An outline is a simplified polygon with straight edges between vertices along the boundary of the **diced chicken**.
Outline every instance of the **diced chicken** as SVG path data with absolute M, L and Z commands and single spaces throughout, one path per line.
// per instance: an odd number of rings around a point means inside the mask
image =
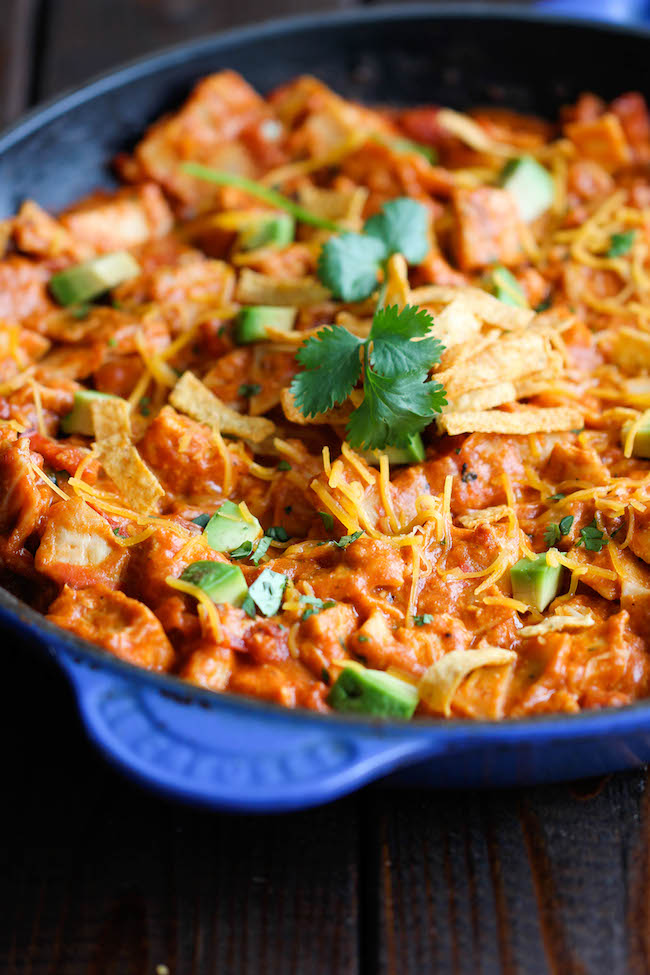
M 51 274 L 46 266 L 16 255 L 11 255 L 0 263 L 0 319 L 13 324 L 35 312 L 44 313 L 56 307 L 48 295 L 47 286 Z
M 106 520 L 97 512 L 82 500 L 73 499 L 54 503 L 49 511 L 44 532 L 34 560 L 36 569 L 56 582 L 76 588 L 82 588 L 100 584 L 112 589 L 118 586 L 128 558 L 128 550 L 120 545 Z
M 558 442 L 554 446 L 543 472 L 544 478 L 556 484 L 566 481 L 586 481 L 594 486 L 607 484 L 610 479 L 609 471 L 593 448 L 580 446 L 562 442 Z
M 30 575 L 33 571 L 33 557 L 29 549 L 30 543 L 41 531 L 46 513 L 52 500 L 53 493 L 34 471 L 31 462 L 30 447 L 28 439 L 20 439 L 15 442 L 0 442 L 0 565 L 20 573 Z
M 140 453 L 145 461 L 154 471 L 170 493 L 192 497 L 214 497 L 220 495 L 223 487 L 225 471 L 222 451 L 214 439 L 209 428 L 178 413 L 170 407 L 164 407 L 148 428 L 139 446 Z M 235 454 L 231 453 L 233 487 L 242 469 L 242 463 Z
M 57 220 L 51 216 L 34 201 L 27 200 L 23 204 L 13 223 L 13 235 L 16 246 L 21 252 L 41 258 L 57 259 L 63 258 L 73 262 L 82 261 L 92 256 L 93 248 L 83 241 L 74 239 L 70 232 Z
M 520 231 L 520 220 L 515 199 L 507 190 L 489 187 L 481 187 L 474 189 L 457 188 L 452 195 L 453 210 L 456 222 L 455 233 L 455 245 L 458 262 L 462 270 L 480 269 L 495 263 L 500 263 L 507 266 L 515 266 L 523 262 L 525 256 L 521 246 Z
M 578 122 L 569 123 L 565 128 L 566 135 L 575 145 L 580 155 L 597 161 L 606 171 L 613 171 L 631 161 L 631 155 L 623 127 L 618 116 L 612 113 L 607 113 L 592 121 Z
M 5 381 L 35 362 L 45 354 L 50 346 L 50 342 L 39 334 L 14 324 L 6 324 L 0 321 L 0 383 Z
M 643 95 L 637 92 L 631 92 L 620 96 L 611 103 L 611 111 L 619 118 L 635 161 L 644 162 L 650 160 L 650 116 L 647 103 Z
M 166 234 L 172 229 L 173 219 L 171 211 L 159 187 L 151 182 L 134 188 L 125 188 L 114 193 L 98 192 L 62 214 L 60 221 L 75 241 L 88 245 L 96 254 L 134 247 Z
M 224 71 L 204 79 L 198 84 L 185 104 L 179 111 L 152 126 L 135 150 L 135 158 L 139 167 L 181 203 L 198 210 L 210 210 L 220 198 L 220 188 L 182 173 L 180 166 L 183 161 L 190 160 L 253 177 L 259 174 L 269 149 L 278 145 L 278 125 L 264 125 L 274 122 L 273 114 L 262 98 L 236 72 Z M 253 130 L 256 134 L 254 145 L 247 144 L 244 134 Z M 278 153 L 278 162 L 285 158 Z
M 151 611 L 139 601 L 102 586 L 83 589 L 66 588 L 50 607 L 47 618 L 52 622 L 84 639 L 97 644 L 117 657 L 149 670 L 170 671 L 174 661 L 174 652 L 159 621 Z

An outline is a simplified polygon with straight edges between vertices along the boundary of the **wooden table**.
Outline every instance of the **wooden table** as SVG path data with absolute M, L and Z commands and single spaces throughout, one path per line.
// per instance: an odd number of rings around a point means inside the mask
M 0 867 L 0 972 L 12 975 L 152 975 L 165 964 L 172 975 L 398 975 L 505 973 L 516 975 L 650 972 L 650 793 L 646 769 L 574 785 L 495 792 L 409 792 L 372 789 L 319 810 L 275 818 L 220 816 L 177 806 L 140 791 L 110 769 L 85 740 L 69 690 L 57 670 L 3 638 L 2 738 L 6 765 L 2 803 L 7 818 Z M 237 4 L 183 0 L 2 0 L 0 39 L 0 121 L 8 121 L 29 104 L 148 49 L 249 20 L 309 8 L 308 0 L 240 0 Z

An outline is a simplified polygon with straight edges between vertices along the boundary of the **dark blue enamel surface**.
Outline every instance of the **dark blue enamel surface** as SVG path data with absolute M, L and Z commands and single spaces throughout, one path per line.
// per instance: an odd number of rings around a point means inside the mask
M 0 216 L 11 213 L 28 194 L 47 206 L 57 208 L 99 185 L 111 185 L 107 161 L 119 150 L 129 146 L 156 115 L 180 102 L 196 78 L 225 66 L 240 70 L 263 91 L 304 70 L 318 75 L 344 94 L 372 102 L 444 102 L 458 107 L 489 101 L 547 114 L 586 88 L 608 95 L 640 86 L 650 42 L 646 33 L 513 13 L 513 8 L 435 7 L 418 6 L 302 18 L 232 32 L 173 50 L 120 70 L 33 113 L 0 138 Z M 142 672 L 53 627 L 8 594 L 0 590 L 0 624 L 12 639 L 39 644 L 59 661 L 71 679 L 88 732 L 110 760 L 148 786 L 187 801 L 236 810 L 281 811 L 327 801 L 385 775 L 406 785 L 457 786 L 525 784 L 598 774 L 644 763 L 650 759 L 650 704 L 642 703 L 621 709 L 496 723 L 451 721 L 382 724 L 285 710 L 259 702 L 205 692 L 168 677 Z

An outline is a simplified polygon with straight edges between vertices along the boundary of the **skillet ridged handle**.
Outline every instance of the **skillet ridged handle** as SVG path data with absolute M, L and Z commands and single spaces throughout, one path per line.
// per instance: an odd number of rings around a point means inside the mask
M 177 692 L 169 692 L 142 681 L 92 667 L 62 651 L 58 656 L 76 691 L 81 716 L 92 739 L 112 762 L 146 785 L 188 801 L 230 810 L 276 812 L 327 802 L 389 772 L 433 753 L 432 741 L 409 728 L 344 724 L 280 710 L 261 714 L 237 699 L 220 698 L 216 704 L 203 702 L 180 685 Z
M 537 9 L 543 12 L 586 18 L 594 20 L 602 20 L 617 23 L 624 23 L 644 20 L 650 18 L 650 4 L 645 0 L 540 0 L 536 4 Z

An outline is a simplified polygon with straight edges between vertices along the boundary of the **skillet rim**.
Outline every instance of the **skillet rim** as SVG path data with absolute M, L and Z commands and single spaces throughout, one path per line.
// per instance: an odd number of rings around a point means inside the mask
M 650 716 L 650 697 L 621 706 L 586 710 L 574 713 L 558 712 L 489 721 L 458 718 L 419 718 L 414 721 L 373 719 L 363 716 L 317 712 L 304 708 L 291 709 L 264 700 L 200 688 L 173 675 L 149 671 L 113 656 L 96 645 L 49 622 L 43 615 L 0 586 L 0 629 L 39 645 L 55 658 L 66 676 L 70 674 L 58 660 L 62 652 L 91 670 L 113 672 L 118 678 L 142 684 L 182 704 L 246 713 L 316 726 L 329 726 L 420 737 L 422 733 L 443 732 L 452 740 L 456 731 L 469 747 L 506 738 L 508 742 L 533 740 L 555 729 L 558 738 L 577 738 L 624 731 L 628 725 L 636 726 L 639 716 Z M 78 86 L 70 86 L 36 106 L 0 131 L 0 157 L 21 141 L 72 110 L 122 86 L 235 44 L 326 27 L 346 28 L 393 21 L 444 20 L 501 20 L 532 25 L 539 23 L 571 27 L 616 36 L 641 38 L 650 41 L 650 28 L 639 25 L 617 25 L 499 3 L 489 4 L 468 3 L 461 6 L 449 2 L 434 6 L 426 3 L 382 4 L 374 7 L 312 13 L 269 19 L 168 46 L 130 60 L 98 74 Z

